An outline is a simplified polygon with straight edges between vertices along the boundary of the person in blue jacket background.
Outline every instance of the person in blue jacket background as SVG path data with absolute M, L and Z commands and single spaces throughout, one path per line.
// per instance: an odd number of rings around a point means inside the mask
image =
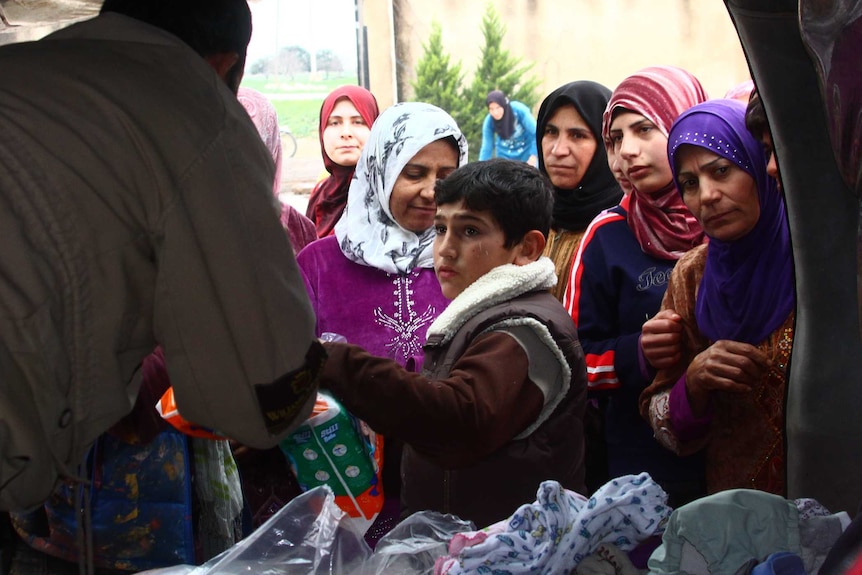
M 502 91 L 495 90 L 488 93 L 486 100 L 489 112 L 483 123 L 482 143 L 479 155 L 480 161 L 489 159 L 493 157 L 524 161 L 533 166 L 537 166 L 536 121 L 529 107 L 519 101 L 510 101 Z

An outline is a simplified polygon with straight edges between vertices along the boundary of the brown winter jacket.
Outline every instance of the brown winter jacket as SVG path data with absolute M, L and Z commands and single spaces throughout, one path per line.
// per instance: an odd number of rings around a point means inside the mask
M 321 379 L 350 411 L 367 422 L 377 432 L 404 440 L 406 444 L 402 466 L 402 502 L 404 515 L 425 509 L 453 514 L 484 527 L 508 516 L 522 504 L 533 502 L 541 480 L 558 480 L 564 487 L 584 493 L 584 445 L 582 419 L 585 405 L 586 381 L 584 357 L 571 319 L 557 300 L 547 292 L 547 277 L 554 278 L 552 262 L 544 258 L 528 266 L 501 266 L 481 278 L 456 299 L 430 328 L 423 374 L 410 373 L 392 361 L 372 357 L 357 347 L 343 344 L 326 344 L 330 356 Z

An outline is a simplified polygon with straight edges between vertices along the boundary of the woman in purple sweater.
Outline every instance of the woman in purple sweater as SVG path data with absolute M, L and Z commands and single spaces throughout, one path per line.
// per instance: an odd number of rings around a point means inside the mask
M 317 319 L 317 334 L 334 333 L 345 337 L 348 342 L 360 345 L 373 355 L 390 358 L 411 370 L 420 371 L 427 328 L 447 305 L 433 269 L 432 246 L 435 235 L 433 224 L 435 214 L 434 183 L 467 162 L 467 143 L 455 121 L 440 108 L 425 103 L 401 103 L 386 109 L 375 122 L 356 168 L 355 176 L 349 188 L 346 211 L 336 225 L 334 235 L 313 242 L 297 256 Z M 386 439 L 384 443 L 383 485 L 386 505 L 365 537 L 371 544 L 393 527 L 399 515 L 401 443 Z

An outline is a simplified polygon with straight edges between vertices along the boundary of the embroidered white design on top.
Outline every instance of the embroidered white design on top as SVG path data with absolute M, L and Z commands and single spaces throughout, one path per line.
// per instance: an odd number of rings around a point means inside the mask
M 421 352 L 422 346 L 419 334 L 425 332 L 424 328 L 434 319 L 436 315 L 434 306 L 429 305 L 425 311 L 420 314 L 415 311 L 414 291 L 412 285 L 418 272 L 414 271 L 407 275 L 399 275 L 389 274 L 393 279 L 394 313 L 388 316 L 379 306 L 374 309 L 374 315 L 376 323 L 393 332 L 391 339 L 385 344 L 389 356 L 403 365 L 407 359 L 417 355 Z

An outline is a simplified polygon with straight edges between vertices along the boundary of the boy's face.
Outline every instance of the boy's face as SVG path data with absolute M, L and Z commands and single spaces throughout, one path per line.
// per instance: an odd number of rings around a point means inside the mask
M 518 263 L 521 247 L 520 243 L 508 248 L 504 247 L 505 234 L 490 211 L 474 211 L 465 207 L 462 201 L 438 206 L 434 222 L 436 235 L 433 247 L 434 267 L 443 295 L 449 299 L 453 299 L 480 277 L 492 269 L 503 264 Z

